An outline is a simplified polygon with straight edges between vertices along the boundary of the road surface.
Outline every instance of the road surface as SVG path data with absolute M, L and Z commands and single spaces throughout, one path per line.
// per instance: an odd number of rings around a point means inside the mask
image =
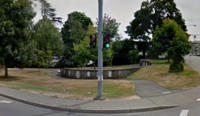
M 0 116 L 199 116 L 200 114 L 200 110 L 199 112 L 200 106 L 200 102 L 198 102 L 190 104 L 180 107 L 171 109 L 163 110 L 148 112 L 134 113 L 130 113 L 106 114 L 82 113 L 73 113 L 69 112 L 52 110 L 33 106 L 22 103 L 9 99 L 2 97 L 0 97 Z

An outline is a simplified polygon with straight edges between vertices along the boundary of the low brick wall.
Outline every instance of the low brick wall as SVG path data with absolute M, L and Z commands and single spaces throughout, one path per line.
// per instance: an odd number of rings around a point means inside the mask
M 61 76 L 63 77 L 75 79 L 97 79 L 97 70 L 80 70 L 68 68 L 63 68 L 65 69 L 61 69 Z M 137 66 L 137 67 L 125 69 L 113 70 L 104 70 L 103 73 L 104 79 L 118 79 L 125 78 L 130 74 L 134 72 L 135 72 L 141 68 L 142 67 Z

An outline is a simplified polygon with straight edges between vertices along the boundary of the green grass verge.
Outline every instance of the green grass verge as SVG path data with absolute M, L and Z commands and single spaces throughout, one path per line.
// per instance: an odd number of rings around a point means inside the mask
M 136 73 L 133 73 L 129 75 L 128 74 L 127 79 L 134 79 L 132 78 L 136 77 Z
M 167 60 L 156 60 L 148 59 L 147 61 L 151 62 L 153 64 L 169 64 Z
M 134 95 L 134 86 L 132 82 L 132 85 L 133 87 L 128 89 L 122 88 L 121 88 L 116 84 L 112 84 L 108 82 L 104 82 L 104 87 L 103 88 L 105 97 L 108 98 L 113 98 L 124 97 Z
M 18 72 L 16 68 L 15 71 L 11 71 L 10 70 L 8 79 L 3 77 L 3 72 L 0 72 L 0 85 L 8 87 L 19 90 L 24 90 L 36 93 L 53 96 L 54 97 L 68 98 L 77 99 L 93 99 L 97 94 L 97 85 L 98 81 L 96 80 L 85 80 L 65 79 L 52 77 L 48 74 L 46 72 L 36 71 L 37 70 L 31 71 L 31 69 L 21 71 L 20 69 Z M 125 80 L 104 80 L 103 83 L 104 86 L 103 91 L 105 97 L 110 99 L 127 98 L 131 97 L 135 95 L 134 90 L 134 85 L 131 81 Z
M 149 66 L 151 67 L 147 67 L 143 68 L 136 72 L 132 74 L 127 77 L 128 79 L 139 80 L 150 80 L 155 82 L 159 85 L 165 88 L 172 89 L 178 89 L 185 90 L 190 89 L 196 87 L 200 85 L 200 74 L 193 70 L 190 66 L 186 65 L 184 65 L 184 69 L 186 69 L 182 72 L 176 73 L 169 73 L 169 64 L 165 64 L 164 65 L 165 61 L 153 61 L 159 63 L 161 63 L 160 64 Z
M 50 88 L 52 87 L 47 88 L 36 85 L 26 84 L 20 84 L 16 85 L 9 85 L 9 87 L 14 89 L 21 90 L 21 89 L 26 90 L 31 90 L 45 92 L 54 92 L 64 94 L 72 94 L 76 96 L 90 97 L 94 97 L 97 93 L 97 89 L 96 88 L 92 89 L 89 90 L 91 91 L 82 91 L 78 89 L 76 89 L 70 88 L 72 89 L 66 88 Z M 108 81 L 104 81 L 103 92 L 105 97 L 108 98 L 118 98 L 130 96 L 135 95 L 134 92 L 134 85 L 131 81 L 130 84 L 133 87 L 128 88 L 124 87 L 125 88 L 118 86 L 119 85 Z
M 26 84 L 20 84 L 22 85 L 18 85 L 10 86 L 11 88 L 20 90 L 21 89 L 33 90 L 38 91 L 45 91 L 48 89 L 34 85 Z

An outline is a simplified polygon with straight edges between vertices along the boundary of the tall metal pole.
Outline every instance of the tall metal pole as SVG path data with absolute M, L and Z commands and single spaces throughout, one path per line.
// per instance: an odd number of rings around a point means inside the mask
M 103 94 L 103 0 L 98 0 L 99 8 L 99 16 L 98 20 L 99 18 L 98 25 L 98 39 L 99 37 L 98 42 L 98 93 L 95 99 L 96 100 L 102 100 L 104 99 Z

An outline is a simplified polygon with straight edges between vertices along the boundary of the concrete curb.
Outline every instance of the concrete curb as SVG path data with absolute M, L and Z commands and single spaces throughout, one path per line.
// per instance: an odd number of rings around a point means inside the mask
M 7 95 L 0 93 L 0 96 L 4 97 L 17 101 L 27 104 L 34 106 L 35 106 L 48 109 L 60 111 L 64 111 L 80 113 L 128 113 L 143 112 L 153 111 L 167 109 L 178 107 L 179 106 L 166 106 L 150 107 L 146 108 L 132 109 L 124 109 L 108 110 L 96 110 L 82 109 L 66 107 L 52 106 L 45 104 L 40 103 L 36 103 L 26 100 L 22 99 Z

